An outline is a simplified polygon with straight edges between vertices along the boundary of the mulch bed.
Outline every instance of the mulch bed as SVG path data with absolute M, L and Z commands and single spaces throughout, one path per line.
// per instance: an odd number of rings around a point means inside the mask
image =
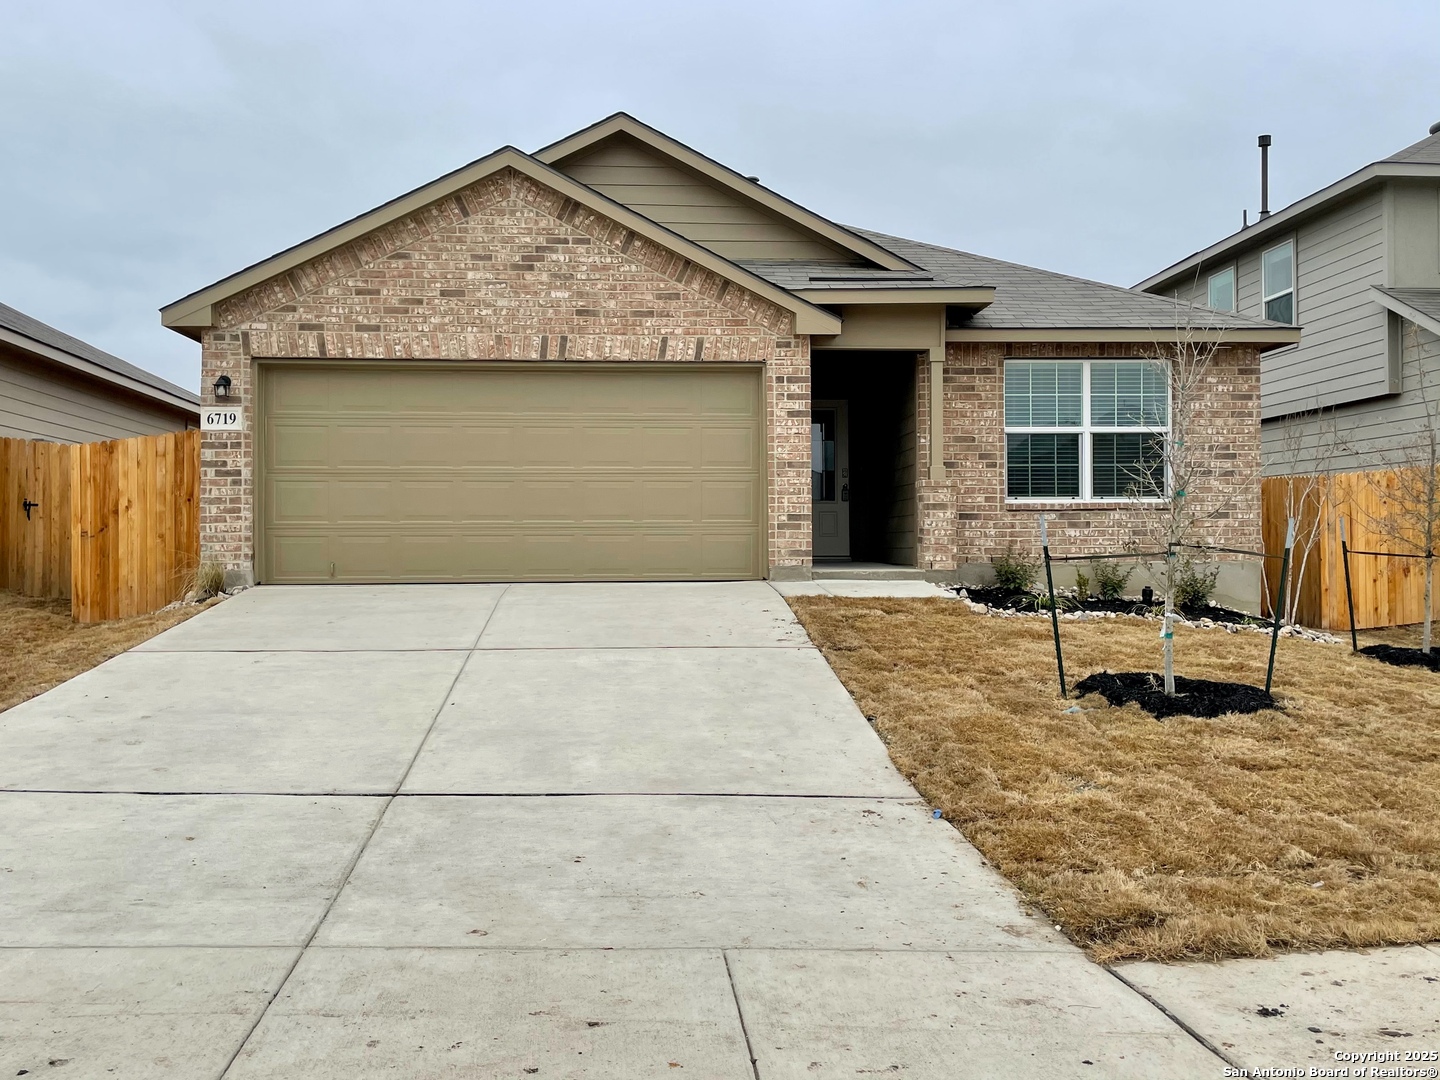
M 1260 688 L 1246 684 L 1176 677 L 1176 697 L 1167 697 L 1164 692 L 1162 675 L 1146 672 L 1112 673 L 1107 671 L 1090 675 L 1074 686 L 1077 695 L 1099 693 L 1110 705 L 1118 707 L 1132 702 L 1159 720 L 1178 715 L 1209 719 L 1232 713 L 1251 713 L 1280 707 L 1272 695 Z
M 1161 601 L 1157 598 L 1156 605 L 1147 605 L 1137 598 L 1107 600 L 1095 597 L 1088 597 L 1082 601 L 1070 594 L 1059 594 L 1062 612 L 1070 611 L 1105 612 L 1143 616 L 1157 615 L 1161 613 Z M 1049 610 L 1040 603 L 1042 593 L 1018 592 L 987 586 L 962 586 L 972 601 L 1003 610 L 1026 611 Z M 1212 604 L 1178 608 L 1181 616 L 1190 621 L 1207 618 L 1217 622 L 1235 623 L 1264 622 L 1253 615 Z M 1043 597 L 1048 605 L 1048 593 Z
M 1391 665 L 1425 667 L 1432 671 L 1440 672 L 1440 651 L 1433 651 L 1428 656 L 1417 648 L 1395 646 L 1387 644 L 1377 644 L 1359 648 L 1360 653 Z

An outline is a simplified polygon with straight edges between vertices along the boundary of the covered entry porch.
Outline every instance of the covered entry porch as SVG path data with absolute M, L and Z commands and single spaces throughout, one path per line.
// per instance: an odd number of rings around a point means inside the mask
M 821 350 L 813 353 L 811 418 L 813 575 L 865 573 L 888 576 L 905 569 L 917 575 L 917 464 L 917 375 L 920 359 L 915 350 Z

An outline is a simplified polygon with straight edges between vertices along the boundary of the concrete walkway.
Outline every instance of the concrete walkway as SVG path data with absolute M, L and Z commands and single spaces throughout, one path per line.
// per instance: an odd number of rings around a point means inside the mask
M 0 718 L 0 1076 L 143 1078 L 581 1077 L 764 1080 L 857 1077 L 1211 1077 L 1225 1064 L 1152 1004 L 1035 919 L 951 826 L 930 816 L 777 593 L 765 583 L 264 588 L 246 592 Z

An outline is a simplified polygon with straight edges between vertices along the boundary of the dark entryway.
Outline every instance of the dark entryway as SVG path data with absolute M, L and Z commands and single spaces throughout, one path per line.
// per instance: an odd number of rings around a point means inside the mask
M 814 405 L 812 446 L 820 448 L 811 475 L 834 475 L 827 488 L 813 492 L 817 526 L 833 530 L 838 519 L 849 537 L 816 544 L 816 561 L 847 557 L 852 561 L 914 567 L 916 559 L 916 379 L 917 357 L 914 352 L 820 351 L 812 355 L 812 399 Z M 836 516 L 834 502 L 845 497 L 844 513 Z M 837 436 L 845 438 L 845 446 L 827 447 Z M 837 416 L 844 416 L 844 426 L 836 424 Z

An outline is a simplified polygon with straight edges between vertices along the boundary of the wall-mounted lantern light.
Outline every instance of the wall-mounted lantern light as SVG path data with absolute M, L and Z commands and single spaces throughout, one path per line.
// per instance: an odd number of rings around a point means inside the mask
M 217 379 L 214 384 L 214 395 L 217 401 L 223 401 L 229 399 L 232 382 L 229 376 L 222 374 Z

